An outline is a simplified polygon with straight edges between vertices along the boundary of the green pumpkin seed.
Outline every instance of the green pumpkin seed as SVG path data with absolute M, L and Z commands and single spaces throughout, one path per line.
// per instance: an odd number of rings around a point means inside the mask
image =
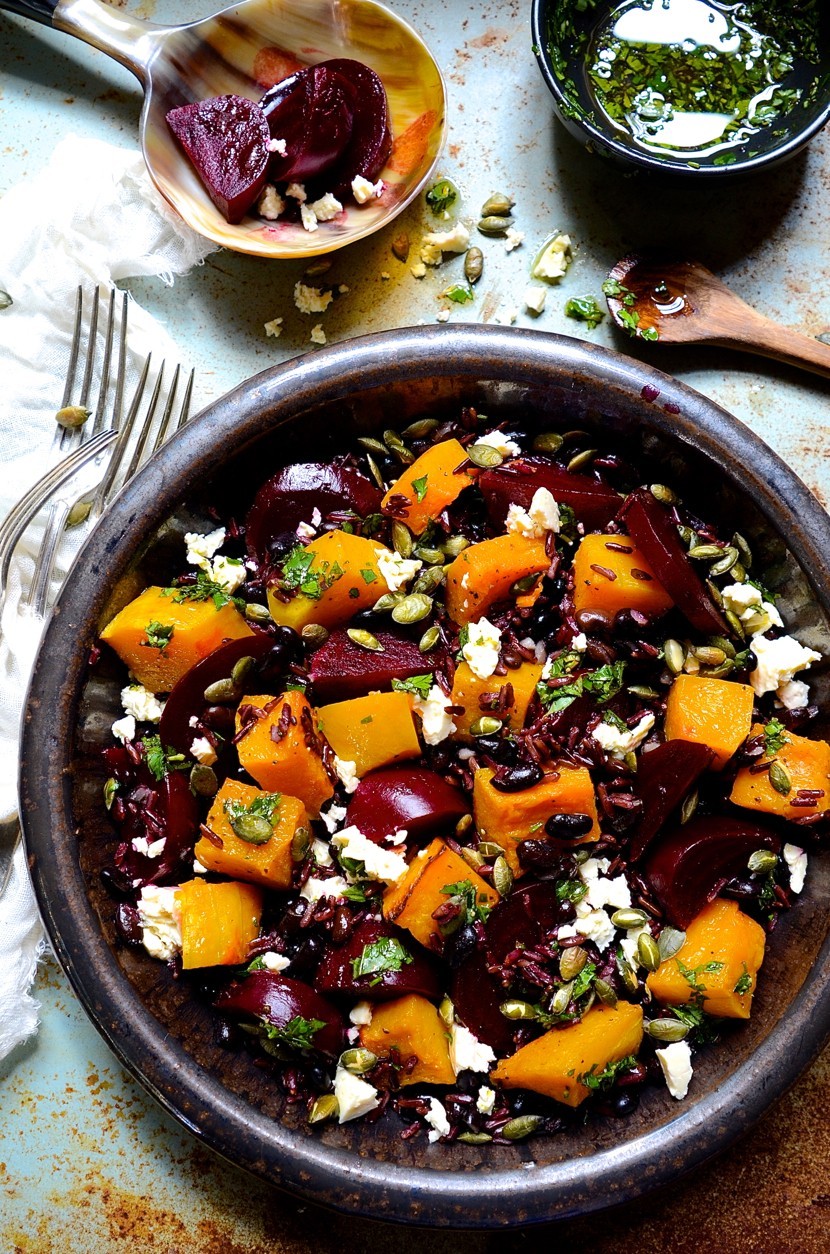
M 724 615 L 729 625 L 735 633 L 738 638 L 742 640 L 746 638 L 745 629 L 738 616 L 731 610 L 727 609 Z
M 715 561 L 724 556 L 724 549 L 717 545 L 711 544 L 694 544 L 688 551 L 688 556 L 694 560 L 709 561 Z
M 74 527 L 85 521 L 91 511 L 92 505 L 92 501 L 77 501 L 71 508 L 67 520 L 66 527 Z
M 645 926 L 648 921 L 648 917 L 644 911 L 634 908 L 622 908 L 615 911 L 611 917 L 611 921 L 615 927 L 620 929 L 629 930 L 633 928 Z
M 238 691 L 231 678 L 227 678 L 216 681 L 208 686 L 203 692 L 204 700 L 209 704 L 231 704 L 236 702 L 239 696 Z
M 311 278 L 318 277 L 326 273 L 331 269 L 332 263 L 331 259 L 323 257 L 310 263 L 305 269 L 304 276 Z
M 706 673 L 708 677 L 718 678 L 728 675 L 734 668 L 735 664 L 732 660 L 727 658 L 721 665 L 709 669 Z
M 103 795 L 105 807 L 109 812 L 120 786 L 118 782 L 115 778 L 111 777 L 105 783 L 103 789 Z
M 744 567 L 740 562 L 736 562 L 732 568 L 731 573 L 731 578 L 733 582 L 742 583 L 746 580 L 746 571 Z
M 470 728 L 470 734 L 475 737 L 480 737 L 494 735 L 498 733 L 503 726 L 500 719 L 490 716 L 483 716 L 473 722 Z
M 467 250 L 464 261 L 464 275 L 468 282 L 472 285 L 478 282 L 482 275 L 483 271 L 483 254 L 480 248 L 474 246 Z
M 689 527 L 682 525 L 678 525 L 677 528 L 678 535 L 687 548 L 696 543 L 696 536 L 694 531 Z
M 686 660 L 686 652 L 681 643 L 677 639 L 669 638 L 664 643 L 664 656 L 667 667 L 674 674 L 681 674 Z
M 559 987 L 551 1000 L 550 1007 L 551 1013 L 555 1015 L 561 1015 L 565 1013 L 572 999 L 573 985 L 573 980 Z
M 573 981 L 586 965 L 588 958 L 587 952 L 580 945 L 563 950 L 560 957 L 559 966 L 561 978 L 566 981 Z
M 55 415 L 55 421 L 66 430 L 77 430 L 84 426 L 91 415 L 91 410 L 79 405 L 71 405 L 61 408 Z
M 349 639 L 359 647 L 369 651 L 378 652 L 385 652 L 384 647 L 373 634 L 366 630 L 354 628 L 349 628 L 346 633 Z
M 474 1145 L 482 1145 L 491 1142 L 493 1138 L 490 1134 L 483 1132 L 478 1132 L 466 1131 L 459 1134 L 456 1138 L 456 1142 Z
M 514 218 L 509 215 L 489 215 L 480 219 L 477 225 L 478 231 L 482 234 L 491 237 L 497 237 L 506 234 L 507 230 L 513 225 Z
M 732 546 L 727 546 L 720 560 L 714 562 L 710 568 L 710 575 L 714 577 L 727 573 L 734 567 L 738 560 L 738 550 Z
M 673 490 L 664 484 L 658 483 L 650 485 L 650 491 L 654 498 L 665 505 L 675 505 L 679 503 L 679 498 Z
M 504 193 L 498 192 L 489 196 L 482 206 L 480 213 L 483 218 L 491 216 L 508 216 L 515 203 L 513 199 Z
M 470 541 L 466 537 L 459 535 L 448 537 L 442 546 L 445 555 L 452 558 L 456 557 L 470 545 Z
M 305 645 L 312 649 L 318 648 L 328 640 L 330 634 L 327 628 L 318 623 L 309 623 L 304 626 L 301 631 L 301 637 Z
M 537 1131 L 544 1124 L 544 1117 L 537 1115 L 523 1115 L 510 1120 L 501 1130 L 501 1135 L 511 1141 L 517 1141 L 525 1139 Z
M 291 857 L 293 862 L 300 863 L 304 860 L 311 846 L 311 837 L 310 830 L 304 826 L 299 826 L 294 832 L 291 843 Z
M 718 608 L 723 608 L 723 598 L 720 590 L 714 582 L 707 578 L 705 584 L 712 599 Z
M 700 663 L 710 666 L 720 666 L 727 660 L 725 652 L 721 649 L 713 646 L 699 646 L 693 649 L 694 655 Z
M 495 842 L 485 841 L 481 841 L 479 845 L 479 851 L 485 858 L 489 859 L 498 858 L 504 854 L 504 848 Z
M 386 485 L 382 474 L 376 462 L 370 453 L 366 453 L 366 460 L 369 471 L 376 484 L 382 491 L 386 491 Z
M 466 834 L 472 827 L 473 823 L 472 814 L 464 814 L 458 821 L 455 828 L 455 835 L 460 838 Z
M 658 943 L 661 959 L 664 962 L 675 956 L 685 944 L 686 936 L 685 932 L 666 925 L 662 930 L 658 939 Z
M 273 826 L 264 816 L 248 813 L 242 813 L 231 819 L 230 824 L 235 834 L 241 839 L 248 843 L 258 845 L 266 843 L 273 835 Z
M 503 856 L 499 856 L 493 865 L 493 883 L 500 896 L 504 897 L 509 893 L 513 885 L 513 874 L 507 861 Z
M 563 444 L 563 438 L 560 434 L 553 432 L 544 432 L 536 436 L 533 441 L 532 447 L 534 451 L 546 453 L 556 453 Z
M 483 469 L 492 469 L 502 465 L 504 459 L 501 453 L 490 444 L 472 444 L 466 450 L 469 460 L 476 466 Z
M 639 985 L 638 978 L 636 972 L 627 959 L 622 951 L 618 950 L 616 956 L 616 964 L 620 975 L 625 985 L 629 992 L 637 992 Z
M 396 520 L 392 522 L 391 535 L 393 547 L 398 554 L 404 559 L 408 559 L 412 556 L 414 544 L 412 534 L 403 522 Z
M 445 558 L 445 554 L 441 549 L 422 546 L 418 546 L 413 549 L 414 556 L 429 565 L 443 565 Z
M 617 1005 L 618 1001 L 617 995 L 612 986 L 607 982 L 600 978 L 594 980 L 593 988 L 601 1002 L 605 1005 L 613 1008 Z
M 480 867 L 485 865 L 485 860 L 477 850 L 464 846 L 461 850 L 461 855 L 470 867 L 477 871 Z
M 412 587 L 412 593 L 430 596 L 445 582 L 445 575 L 443 567 L 430 567 L 419 574 Z
M 340 1056 L 338 1065 L 352 1074 L 361 1075 L 369 1071 L 376 1065 L 378 1058 L 371 1050 L 361 1047 L 357 1047 L 344 1051 Z
M 376 613 L 382 613 L 394 610 L 403 600 L 406 594 L 401 592 L 385 593 L 374 603 L 373 610 Z
M 376 453 L 383 457 L 388 456 L 388 449 L 382 442 L 373 437 L 357 437 L 357 442 L 363 447 L 371 452 Z
M 635 750 L 630 750 L 624 754 L 623 761 L 632 774 L 636 774 L 638 769 L 638 762 Z
M 661 964 L 661 959 L 658 944 L 650 934 L 644 932 L 638 937 L 637 954 L 640 963 L 648 972 L 656 972 Z
M 499 1008 L 502 1015 L 509 1020 L 513 1021 L 526 1020 L 535 1020 L 538 1016 L 535 1008 L 530 1002 L 514 999 L 510 999 L 501 1004 Z
M 389 451 L 393 453 L 403 464 L 407 465 L 412 464 L 415 460 L 415 456 L 403 443 L 397 433 L 392 430 L 387 430 L 383 432 L 383 441 Z
M 685 825 L 693 816 L 698 808 L 699 798 L 699 793 L 697 787 L 686 795 L 681 806 L 680 817 L 680 821 L 681 825 Z
M 666 1043 L 675 1043 L 681 1041 L 688 1035 L 689 1027 L 677 1019 L 669 1018 L 647 1021 L 643 1026 L 646 1033 L 655 1040 Z
M 751 569 L 753 558 L 752 552 L 748 543 L 741 534 L 736 532 L 732 538 L 732 544 L 738 551 L 739 555 L 739 559 L 747 570 Z
M 517 580 L 511 585 L 510 592 L 512 596 L 521 596 L 530 592 L 536 585 L 540 577 L 538 573 L 535 573 L 524 576 Z
M 431 626 L 423 635 L 419 642 L 419 652 L 424 653 L 429 652 L 438 644 L 440 637 L 440 629 L 436 626 Z
M 709 646 L 721 649 L 726 657 L 731 660 L 735 658 L 736 654 L 735 648 L 731 641 L 722 636 L 711 636 L 709 639 Z
M 433 603 L 429 596 L 419 593 L 410 593 L 392 609 L 392 617 L 394 621 L 402 625 L 411 624 L 422 620 L 432 612 Z
M 444 996 L 439 1006 L 438 1010 L 439 1016 L 447 1028 L 451 1028 L 455 1019 L 453 1002 L 448 996 Z
M 0 310 L 8 308 L 14 304 L 13 299 L 9 293 L 3 289 L 0 289 Z
M 792 788 L 792 783 L 789 775 L 779 761 L 775 760 L 770 764 L 769 773 L 769 779 L 770 783 L 777 793 L 783 796 L 788 795 Z
M 339 1104 L 337 1098 L 332 1094 L 324 1094 L 316 1099 L 312 1107 L 307 1121 L 312 1124 L 336 1118 L 339 1114 Z
M 575 472 L 591 464 L 598 453 L 596 449 L 586 449 L 575 455 L 567 464 L 566 469 L 570 472 Z
M 250 675 L 255 665 L 255 660 L 252 656 L 246 655 L 237 660 L 232 669 L 231 674 L 231 678 L 233 683 L 238 690 L 241 689 Z
M 190 788 L 195 796 L 212 797 L 217 793 L 219 786 L 217 777 L 213 769 L 209 765 L 197 764 L 191 770 L 189 778 Z
M 646 700 L 657 699 L 661 694 L 655 689 L 645 685 L 630 685 L 626 690 L 631 694 Z
M 270 611 L 267 606 L 256 603 L 248 603 L 245 607 L 244 614 L 246 619 L 253 622 L 262 623 L 267 623 L 271 621 L 271 616 Z
M 423 418 L 414 421 L 402 431 L 402 437 L 409 439 L 421 439 L 426 437 L 432 433 L 440 425 L 438 420 L 433 418 Z
M 776 869 L 778 863 L 778 859 L 776 855 L 770 851 L 761 849 L 756 851 L 751 854 L 748 860 L 748 869 L 755 874 L 768 874 L 772 872 Z

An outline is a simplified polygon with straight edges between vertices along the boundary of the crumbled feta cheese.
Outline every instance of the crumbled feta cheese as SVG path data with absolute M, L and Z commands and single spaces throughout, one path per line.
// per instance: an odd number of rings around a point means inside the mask
M 335 804 L 331 804 L 328 809 L 320 814 L 320 818 L 331 835 L 338 829 L 345 818 L 347 811 L 346 807 Z
M 195 874 L 207 875 L 208 870 L 198 859 L 194 858 L 192 866 L 193 872 Z
M 355 1004 L 349 1012 L 349 1018 L 352 1024 L 359 1026 L 367 1026 L 371 1023 L 373 1015 L 373 1007 L 370 1002 L 363 1000 Z
M 515 503 L 509 505 L 506 520 L 506 531 L 530 538 L 543 538 L 548 531 L 559 533 L 561 525 L 559 509 L 553 496 L 547 488 L 538 488 L 534 494 L 528 510 Z
M 439 311 L 436 315 L 436 321 L 440 323 L 446 323 L 449 319 L 450 315 L 450 311 L 448 309 L 444 309 Z
M 469 623 L 467 640 L 462 649 L 462 655 L 472 671 L 479 679 L 485 680 L 492 676 L 498 664 L 501 644 L 501 631 L 485 617 L 474 623 Z
M 493 448 L 505 458 L 521 455 L 521 447 L 507 435 L 499 431 L 492 431 L 476 439 L 472 447 L 488 446 Z
M 225 542 L 226 534 L 224 527 L 220 527 L 207 534 L 195 533 L 186 533 L 185 537 L 186 551 L 186 559 L 188 563 L 209 573 L 210 569 L 210 561 Z
M 524 303 L 527 311 L 537 316 L 541 314 L 545 307 L 547 292 L 544 286 L 538 285 L 529 285 L 526 289 L 524 295 Z
M 363 864 L 367 877 L 391 884 L 397 883 L 407 872 L 407 863 L 405 858 L 369 840 L 356 826 L 352 825 L 333 836 L 332 842 L 347 859 Z
M 571 642 L 571 649 L 577 652 L 584 653 L 587 649 L 587 636 L 581 632 L 574 636 Z
M 804 849 L 788 842 L 783 849 L 783 855 L 790 874 L 790 890 L 796 894 L 800 894 L 804 886 L 808 862 L 808 857 Z
M 388 844 L 396 846 L 404 844 L 408 837 L 408 833 L 407 829 L 401 829 L 393 833 L 387 834 L 384 838 Z
M 456 726 L 447 711 L 453 702 L 446 696 L 439 685 L 433 683 L 425 700 L 417 696 L 414 701 L 414 708 L 422 717 L 422 732 L 425 743 L 432 746 L 439 744 L 456 730 Z
M 301 222 L 304 229 L 309 232 L 315 232 L 318 228 L 318 220 L 312 208 L 306 204 L 302 204 L 300 208 Z
M 693 1073 L 690 1047 L 686 1041 L 679 1041 L 654 1050 L 659 1062 L 670 1093 L 675 1099 L 681 1100 L 686 1096 Z
M 343 896 L 349 886 L 344 878 L 336 876 L 324 880 L 311 877 L 304 883 L 300 890 L 300 896 L 313 904 L 325 897 L 339 898 Z
M 296 182 L 288 183 L 286 190 L 286 195 L 291 198 L 296 200 L 301 204 L 305 202 L 307 197 L 304 185 Z
M 497 324 L 506 326 L 515 324 L 519 314 L 518 308 L 514 307 L 501 309 L 493 316 L 493 322 Z
M 263 218 L 270 221 L 276 221 L 285 210 L 285 201 L 272 184 L 266 184 L 257 204 L 257 213 Z
M 580 917 L 580 907 L 598 909 L 608 905 L 614 909 L 630 908 L 631 904 L 631 895 L 629 886 L 624 876 L 609 878 L 602 875 L 588 881 L 587 893 L 581 902 L 576 903 L 577 917 Z
M 405 559 L 395 551 L 383 548 L 375 548 L 380 576 L 385 582 L 389 592 L 399 591 L 406 584 L 419 572 L 422 566 L 422 561 L 415 559 Z
M 602 909 L 594 910 L 589 910 L 579 918 L 577 924 L 569 924 L 560 926 L 557 933 L 560 938 L 565 938 L 580 935 L 593 941 L 601 953 L 613 942 L 615 935 L 615 928 L 606 912 Z
M 342 760 L 335 755 L 334 760 L 334 765 L 337 775 L 345 790 L 349 795 L 357 789 L 359 782 L 354 761 Z
M 495 1054 L 491 1048 L 477 1039 L 474 1034 L 465 1027 L 454 1022 L 451 1028 L 449 1052 L 451 1064 L 456 1075 L 462 1071 L 483 1072 L 487 1073 L 495 1062 Z
M 210 568 L 210 575 L 212 579 L 228 596 L 232 596 L 245 582 L 246 575 L 245 566 L 242 560 L 219 554 L 212 562 Z
M 355 1045 L 360 1040 L 360 1031 L 358 1027 L 353 1026 L 346 1029 L 346 1038 L 350 1045 Z
M 611 723 L 600 722 L 591 734 L 593 738 L 603 749 L 614 757 L 620 759 L 624 758 L 627 753 L 635 751 L 647 737 L 655 724 L 655 716 L 650 712 L 646 712 L 635 726 L 622 731 Z
M 421 242 L 420 254 L 421 260 L 425 265 L 436 265 L 440 263 L 444 252 L 459 253 L 465 252 L 470 247 L 470 234 L 466 226 L 459 222 L 448 231 L 439 231 L 426 233 Z
M 266 969 L 275 973 L 279 973 L 287 969 L 290 965 L 290 958 L 274 951 L 268 951 L 260 956 L 261 965 Z
M 496 1094 L 495 1090 L 487 1086 L 483 1085 L 479 1088 L 476 1103 L 476 1107 L 479 1113 L 486 1115 L 491 1114 L 495 1106 Z
M 329 290 L 324 290 L 298 281 L 294 288 L 294 304 L 301 313 L 308 314 L 325 312 L 333 300 L 333 293 Z
M 333 865 L 333 861 L 329 846 L 327 842 L 315 836 L 311 843 L 311 851 L 316 865 L 321 867 Z
M 111 730 L 114 737 L 123 743 L 134 740 L 136 732 L 136 721 L 134 715 L 125 715 L 124 717 L 113 722 Z
M 153 723 L 159 723 L 163 709 L 163 705 L 154 694 L 140 684 L 131 684 L 121 690 L 121 701 L 125 714 L 131 715 L 138 721 Z
M 156 859 L 161 856 L 165 845 L 165 837 L 159 838 L 153 842 L 149 842 L 146 837 L 138 836 L 133 839 L 131 844 L 134 851 L 151 859 Z
M 509 227 L 504 237 L 505 251 L 508 253 L 512 252 L 522 244 L 524 239 L 524 233 L 519 231 L 512 227 Z
M 312 203 L 310 207 L 314 214 L 318 222 L 324 222 L 331 221 L 343 211 L 343 204 L 331 193 L 328 193 Z
M 373 183 L 362 175 L 358 175 L 351 181 L 351 189 L 355 200 L 358 205 L 362 205 L 367 203 L 371 200 L 380 198 L 384 188 L 384 184 L 382 180 Z
M 534 265 L 531 273 L 533 278 L 552 280 L 563 278 L 572 260 L 572 244 L 570 238 L 567 234 L 560 234 L 546 247 L 542 255 Z
M 315 528 L 302 520 L 295 529 L 295 537 L 303 543 L 305 543 L 313 539 L 317 534 Z
M 761 591 L 749 582 L 728 585 L 722 589 L 723 608 L 737 615 L 749 635 L 753 636 L 767 631 L 771 626 L 782 627 L 783 622 L 777 608 L 770 602 L 763 600 Z
M 419 279 L 423 278 L 426 274 L 426 265 L 421 261 L 416 261 L 410 269 L 411 274 L 416 278 Z
M 381 280 L 385 281 L 389 281 L 392 277 L 388 271 L 381 271 L 380 276 Z
M 793 679 L 779 686 L 776 695 L 777 700 L 788 710 L 805 709 L 809 703 L 809 688 L 807 684 L 797 679 Z
M 586 883 L 597 878 L 606 873 L 610 865 L 610 860 L 603 858 L 588 858 L 579 867 L 581 877 Z
M 380 1100 L 376 1089 L 366 1081 L 338 1065 L 334 1080 L 334 1094 L 338 1103 L 338 1120 L 340 1124 L 366 1115 L 376 1108 Z
M 762 696 L 768 692 L 784 689 L 797 672 L 808 669 L 813 662 L 821 660 L 821 655 L 788 635 L 772 640 L 762 634 L 753 638 L 750 648 L 756 659 L 756 669 L 750 673 L 749 680 L 757 696 Z
M 284 318 L 277 317 L 264 324 L 264 329 L 267 337 L 278 337 L 282 335 Z
M 439 1100 L 433 1097 L 427 1099 L 430 1108 L 425 1117 L 425 1122 L 431 1126 L 428 1135 L 428 1140 L 432 1143 L 437 1142 L 441 1136 L 448 1135 L 451 1128 L 444 1106 Z
M 191 744 L 190 749 L 190 753 L 193 758 L 202 765 L 209 766 L 213 765 L 217 760 L 217 755 L 213 745 L 207 737 L 202 736 L 194 739 Z
M 182 938 L 177 888 L 150 885 L 143 887 L 136 903 L 142 932 L 142 943 L 150 955 L 161 960 L 168 961 L 181 951 Z
M 318 323 L 312 329 L 310 336 L 310 342 L 320 345 L 325 345 L 327 342 L 327 338 L 322 326 L 322 324 Z

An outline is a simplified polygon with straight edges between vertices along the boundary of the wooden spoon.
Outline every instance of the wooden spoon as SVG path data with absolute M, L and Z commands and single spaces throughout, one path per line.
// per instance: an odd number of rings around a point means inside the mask
M 691 261 L 665 262 L 630 256 L 617 263 L 609 273 L 609 282 L 620 286 L 615 294 L 606 293 L 608 308 L 617 325 L 640 337 L 666 343 L 699 343 L 738 349 L 773 358 L 830 378 L 830 347 L 815 339 L 787 328 L 760 314 L 737 296 L 717 277 L 699 263 Z
M 246 0 L 220 13 L 189 25 L 166 27 L 139 20 L 98 0 L 0 0 L 0 7 L 75 36 L 119 61 L 138 78 L 145 92 L 139 134 L 149 174 L 161 194 L 197 232 L 231 249 L 264 257 L 303 258 L 328 252 L 374 232 L 400 213 L 425 185 L 437 160 L 444 135 L 445 92 L 441 74 L 432 56 L 413 28 L 375 0 Z M 232 92 L 256 100 L 271 85 L 303 65 L 341 57 L 363 61 L 378 73 L 386 89 L 394 148 L 383 173 L 384 195 L 363 206 L 353 206 L 312 233 L 298 223 L 266 222 L 250 216 L 233 227 L 220 215 L 166 125 L 166 114 L 173 107 Z

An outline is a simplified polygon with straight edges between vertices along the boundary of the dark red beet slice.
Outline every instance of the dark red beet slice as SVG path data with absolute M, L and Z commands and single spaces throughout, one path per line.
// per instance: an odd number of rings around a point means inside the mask
M 116 849 L 114 860 L 117 870 L 127 884 L 137 887 L 178 878 L 183 868 L 191 864 L 199 824 L 198 805 L 189 785 L 188 773 L 171 771 L 161 782 L 155 779 L 142 759 L 137 762 L 126 747 L 117 746 L 103 751 L 105 763 L 120 786 L 113 807 L 113 816 L 119 825 L 121 839 Z M 165 842 L 160 857 L 152 858 L 135 850 L 132 843 L 135 838 L 144 838 L 150 845 L 163 837 Z
M 357 826 L 364 835 L 382 845 L 386 836 L 405 828 L 410 838 L 420 838 L 456 823 L 470 809 L 463 793 L 436 773 L 425 768 L 408 767 L 383 770 L 370 773 L 361 780 L 349 803 L 346 816 L 346 824 Z
M 311 655 L 309 672 L 316 700 L 321 703 L 343 700 L 364 695 L 371 691 L 390 690 L 393 677 L 400 680 L 424 673 L 436 665 L 435 655 L 431 654 L 431 663 L 427 662 L 415 642 L 388 632 L 374 633 L 384 652 L 370 651 L 355 644 L 342 629 L 333 631 L 326 642 Z
M 566 919 L 562 904 L 557 900 L 554 882 L 543 882 L 516 889 L 494 907 L 488 919 L 486 930 L 486 942 L 489 959 L 495 964 L 501 964 L 509 953 L 518 946 L 529 948 L 541 940 L 544 935 Z
M 358 174 L 373 182 L 377 179 L 387 161 L 392 145 L 392 138 L 388 123 L 388 104 L 385 90 L 379 77 L 369 66 L 351 59 L 339 58 L 322 63 L 327 69 L 334 72 L 353 89 L 353 118 L 351 139 L 335 170 L 330 171 L 331 190 L 341 199 L 351 193 L 351 182 Z
M 273 154 L 269 168 L 269 178 L 273 181 L 304 181 L 327 172 L 347 149 L 352 139 L 354 92 L 351 85 L 324 63 L 300 71 L 271 88 L 260 101 L 260 107 L 269 128 L 270 137 L 287 142 L 285 155 Z
M 774 830 L 748 819 L 725 816 L 701 816 L 667 833 L 650 852 L 644 867 L 645 877 L 657 899 L 664 908 L 669 921 L 684 930 L 708 902 L 712 901 L 731 878 L 745 871 L 748 857 L 757 849 L 780 850 L 781 842 Z
M 577 520 L 590 530 L 604 528 L 620 510 L 622 499 L 616 491 L 608 485 L 584 475 L 573 473 L 546 459 L 528 457 L 504 467 L 485 471 L 478 477 L 477 484 L 485 498 L 490 519 L 498 527 L 503 527 L 510 503 L 514 503 L 527 509 L 538 488 L 547 488 L 558 503 L 566 504 L 574 510 Z
M 697 630 L 710 634 L 730 635 L 730 629 L 704 585 L 682 545 L 676 529 L 666 508 L 646 489 L 638 489 L 628 497 L 624 507 L 625 522 L 629 533 L 643 553 L 653 571 L 680 611 Z
M 316 990 L 329 994 L 341 993 L 380 1002 L 413 993 L 435 1000 L 441 995 L 441 983 L 434 963 L 408 933 L 404 933 L 382 920 L 367 919 L 357 926 L 343 945 L 329 948 L 318 969 L 314 981 Z M 359 977 L 354 976 L 352 961 L 360 958 L 366 946 L 383 938 L 397 938 L 413 960 L 409 963 L 404 963 L 399 971 L 389 970 Z
M 299 522 L 309 522 L 314 508 L 318 509 L 323 517 L 335 510 L 353 510 L 362 517 L 379 511 L 382 494 L 372 482 L 358 471 L 335 462 L 330 464 L 314 463 L 299 463 L 282 468 L 259 489 L 246 519 L 246 541 L 250 555 L 261 563 L 268 563 L 276 547 L 281 553 L 292 541 Z
M 508 994 L 497 980 L 489 974 L 484 954 L 479 949 L 453 973 L 450 995 L 458 1018 L 477 1038 L 500 1055 L 514 1053 L 513 1025 L 500 1013 L 499 1005 L 507 999 Z
M 236 95 L 217 97 L 171 110 L 166 116 L 168 126 L 185 151 L 214 203 L 230 224 L 238 223 L 260 194 L 265 184 L 269 157 L 270 132 L 261 110 L 256 103 Z
M 635 791 L 643 803 L 642 814 L 631 843 L 630 855 L 633 862 L 639 859 L 667 820 L 711 763 L 714 753 L 707 746 L 680 740 L 671 740 L 642 755 L 635 780 Z
M 251 1018 L 277 1028 L 283 1028 L 295 1017 L 322 1021 L 324 1025 L 313 1037 L 313 1047 L 324 1054 L 338 1055 L 342 1047 L 344 1036 L 344 1023 L 339 1011 L 307 984 L 264 969 L 253 972 L 232 984 L 219 995 L 215 1003 L 217 1009 Z
M 205 689 L 211 684 L 230 676 L 233 666 L 242 657 L 251 656 L 257 659 L 264 658 L 275 645 L 275 636 L 264 632 L 228 642 L 197 663 L 176 683 L 165 704 L 159 727 L 159 734 L 163 745 L 188 754 L 193 739 L 201 733 L 190 725 L 190 718 L 201 719 L 210 705 L 204 698 Z

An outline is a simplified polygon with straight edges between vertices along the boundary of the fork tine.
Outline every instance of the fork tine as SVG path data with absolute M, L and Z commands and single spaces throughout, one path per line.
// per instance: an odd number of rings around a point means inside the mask
M 131 458 L 123 479 L 125 483 L 133 476 L 144 457 L 144 452 L 155 417 L 165 369 L 166 362 L 162 361 L 157 376 L 144 422 Z
M 27 594 L 20 602 L 25 606 L 32 607 L 37 615 L 42 617 L 45 612 L 49 587 L 59 542 L 65 528 L 72 507 L 69 501 L 54 500 L 51 504 L 44 532 L 36 559 L 32 578 Z
M 104 353 L 98 395 L 95 407 L 93 424 L 91 434 L 95 436 L 102 428 L 110 382 L 111 362 L 114 332 L 115 289 L 111 289 L 110 294 L 108 308 Z
M 74 384 L 75 374 L 79 350 L 83 316 L 83 289 L 79 284 L 76 294 L 74 330 L 70 351 L 70 359 L 67 371 L 66 381 L 60 408 L 68 406 Z
M 112 426 L 114 430 L 120 431 L 126 375 L 126 355 L 127 333 L 128 303 L 129 298 L 128 293 L 123 292 L 118 357 L 118 366 L 116 378 Z
M 160 448 L 167 438 L 176 397 L 181 367 L 177 364 L 175 368 L 167 400 L 152 449 L 153 454 Z
M 106 470 L 96 491 L 90 513 L 93 521 L 99 517 L 104 508 L 124 458 L 129 440 L 144 393 L 152 359 L 152 352 L 146 359 L 131 403 L 125 419 L 122 424 L 119 418 L 118 437 Z M 121 382 L 122 395 L 119 399 L 119 408 L 123 398 L 123 376 Z
M 87 406 L 93 373 L 97 338 L 97 327 L 100 299 L 98 287 L 94 290 L 88 340 L 88 351 L 82 383 L 79 403 L 83 408 Z

